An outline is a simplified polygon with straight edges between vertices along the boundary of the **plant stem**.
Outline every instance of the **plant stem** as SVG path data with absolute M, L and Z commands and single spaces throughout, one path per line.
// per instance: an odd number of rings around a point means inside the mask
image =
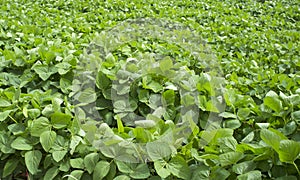
M 9 115 L 10 118 L 16 123 L 18 123 L 13 117 Z
M 300 176 L 300 172 L 296 164 L 295 163 L 294 161 L 293 164 L 295 167 L 297 171 L 299 176 Z

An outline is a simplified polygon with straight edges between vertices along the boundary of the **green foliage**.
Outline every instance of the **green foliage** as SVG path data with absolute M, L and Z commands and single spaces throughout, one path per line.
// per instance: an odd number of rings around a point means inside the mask
M 299 1 L 286 0 L 262 1 L 238 1 L 234 0 L 216 1 L 140 1 L 134 0 L 129 2 L 120 0 L 102 1 L 75 0 L 57 1 L 1 0 L 0 10 L 0 179 L 113 179 L 117 180 L 142 179 L 225 179 L 297 179 L 300 175 L 299 169 L 300 139 L 300 73 Z M 139 38 L 115 46 L 107 34 L 102 37 L 100 32 L 108 31 L 119 23 L 129 19 L 136 19 L 142 17 L 147 17 L 170 20 L 184 24 L 193 30 L 192 35 L 198 35 L 206 41 L 206 46 L 198 42 L 196 48 L 186 48 L 184 44 L 161 40 L 147 31 L 135 35 Z M 93 64 L 87 65 L 90 69 L 100 68 L 83 81 L 78 75 L 78 64 L 84 63 L 83 58 L 90 58 Z M 211 47 L 211 52 L 215 54 L 216 61 L 212 61 L 210 54 L 199 53 L 200 61 L 194 55 L 194 50 L 205 49 L 207 45 Z M 209 65 L 213 70 L 219 64 L 225 78 L 216 78 L 219 72 L 205 72 Z M 176 125 L 182 119 L 190 125 L 189 134 Z M 94 104 L 102 121 L 93 121 L 98 116 L 84 108 Z M 96 47 L 103 47 L 105 43 L 115 48 L 112 52 L 106 54 Z M 178 36 L 193 41 L 193 37 L 184 31 L 176 31 Z M 223 118 L 222 124 L 214 124 L 209 118 Z M 134 143 L 145 144 L 144 151 L 138 151 Z M 217 104 L 218 100 L 226 103 L 225 111 Z M 180 111 L 182 107 L 197 109 L 191 112 Z M 85 87 L 90 80 L 95 82 L 95 87 Z M 160 59 L 159 63 L 150 55 L 156 53 Z M 150 161 L 133 163 L 133 159 L 146 160 Z M 225 86 L 220 93 L 218 88 L 222 82 Z M 87 52 L 94 45 L 97 52 Z M 128 40 L 125 34 L 117 38 Z M 127 99 L 115 98 L 124 94 Z M 162 36 L 172 37 L 167 33 Z M 215 66 L 209 62 L 217 62 Z

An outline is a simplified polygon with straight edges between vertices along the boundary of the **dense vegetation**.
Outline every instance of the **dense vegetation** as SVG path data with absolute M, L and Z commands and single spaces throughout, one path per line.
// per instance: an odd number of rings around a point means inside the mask
M 288 180 L 298 179 L 300 175 L 300 70 L 300 1 L 294 0 L 261 1 L 257 0 L 194 1 L 190 0 L 176 1 L 135 0 L 131 1 L 111 0 L 65 0 L 36 1 L 26 0 L 0 0 L 0 179 L 113 179 L 117 180 L 136 179 L 273 179 Z M 123 29 L 130 29 L 129 36 Z

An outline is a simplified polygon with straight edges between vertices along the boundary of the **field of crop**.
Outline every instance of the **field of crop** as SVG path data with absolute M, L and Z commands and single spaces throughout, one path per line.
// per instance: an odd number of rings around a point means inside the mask
M 119 180 L 142 179 L 157 180 L 161 179 L 170 180 L 177 179 L 200 180 L 204 179 L 219 180 L 231 179 L 248 180 L 270 179 L 283 180 L 298 180 L 300 175 L 300 0 L 294 0 L 168 0 L 164 1 L 148 0 L 35 0 L 0 0 L 0 180 L 18 179 Z

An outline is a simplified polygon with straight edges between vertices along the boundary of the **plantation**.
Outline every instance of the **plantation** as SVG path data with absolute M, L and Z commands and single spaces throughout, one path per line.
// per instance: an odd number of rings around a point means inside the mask
M 115 180 L 144 179 L 157 180 L 188 179 L 192 180 L 205 179 L 220 180 L 224 179 L 254 180 L 259 179 L 298 180 L 300 175 L 300 0 L 281 0 L 267 1 L 254 0 L 196 1 L 188 0 L 176 1 L 134 0 L 130 1 L 112 0 L 103 1 L 99 0 L 48 0 L 0 0 L 0 179 L 24 179 Z

